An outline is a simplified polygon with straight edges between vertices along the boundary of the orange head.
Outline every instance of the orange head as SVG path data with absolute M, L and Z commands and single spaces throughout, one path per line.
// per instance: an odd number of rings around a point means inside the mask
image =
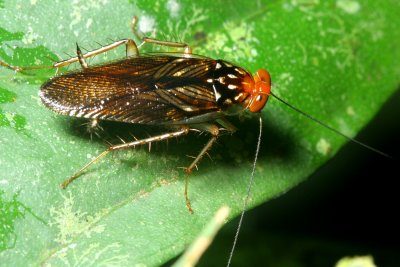
M 246 108 L 253 112 L 260 112 L 263 108 L 267 102 L 271 89 L 271 81 L 270 74 L 264 69 L 259 69 L 256 73 L 252 79 L 252 81 L 245 81 L 243 84 L 243 90 L 249 94 L 250 99 L 247 104 Z

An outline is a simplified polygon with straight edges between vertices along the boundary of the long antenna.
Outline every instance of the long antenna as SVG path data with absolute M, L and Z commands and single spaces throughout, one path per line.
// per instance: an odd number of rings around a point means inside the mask
M 242 210 L 238 225 L 234 239 L 233 245 L 232 246 L 227 264 L 227 267 L 229 267 L 233 256 L 236 245 L 243 220 L 246 209 L 250 198 L 252 186 L 253 186 L 255 170 L 259 152 L 261 143 L 262 131 L 262 118 L 260 113 L 259 118 L 259 134 L 258 139 L 257 146 L 254 159 L 252 171 L 248 186 L 247 192 L 245 200 L 243 204 Z
M 262 129 L 262 118 L 260 114 L 259 119 L 259 126 L 260 124 L 259 134 L 256 151 L 254 159 L 252 171 L 248 186 L 246 197 L 243 205 L 237 229 L 235 235 L 233 244 L 228 258 L 227 267 L 230 266 L 238 239 L 238 238 L 243 221 L 244 215 L 250 198 L 252 186 L 253 186 L 255 170 L 261 143 Z M 396 160 L 395 158 L 358 140 L 351 137 L 341 132 L 317 119 L 294 106 L 284 100 L 276 95 L 270 91 L 270 95 L 288 107 L 296 111 L 307 118 L 315 122 L 325 128 L 345 138 L 350 141 L 359 145 L 365 148 L 389 159 Z
M 352 142 L 357 144 L 367 149 L 383 156 L 390 159 L 395 160 L 393 157 L 385 153 L 366 144 L 345 134 L 326 124 L 312 116 L 297 108 L 271 92 L 270 95 L 284 104 L 290 108 L 296 111 L 302 115 L 322 126 L 327 129 L 347 139 Z

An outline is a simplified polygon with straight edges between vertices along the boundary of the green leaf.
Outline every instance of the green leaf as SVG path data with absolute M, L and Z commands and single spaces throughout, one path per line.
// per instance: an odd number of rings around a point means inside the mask
M 42 105 L 37 95 L 41 83 L 55 74 L 50 70 L 16 73 L 0 67 L 0 262 L 6 266 L 47 265 L 61 266 L 74 264 L 131 266 L 135 264 L 160 265 L 180 253 L 193 239 L 220 206 L 228 204 L 234 217 L 239 213 L 245 196 L 257 139 L 258 126 L 256 117 L 231 118 L 240 131 L 231 136 L 225 134 L 210 152 L 211 160 L 205 158 L 190 177 L 189 194 L 195 213 L 191 216 L 186 209 L 183 194 L 186 175 L 177 167 L 189 165 L 190 159 L 185 155 L 196 155 L 209 138 L 205 135 L 194 135 L 155 146 L 148 153 L 147 148 L 123 151 L 103 159 L 89 169 L 64 191 L 58 185 L 108 146 L 106 140 L 118 143 L 117 135 L 127 139 L 131 133 L 138 137 L 148 137 L 143 127 L 106 123 L 100 138 L 87 134 L 82 121 L 54 114 Z M 64 59 L 75 54 L 75 43 L 88 50 L 125 38 L 132 38 L 130 27 L 132 16 L 138 15 L 140 29 L 149 35 L 165 40 L 184 41 L 192 45 L 195 53 L 211 57 L 225 59 L 255 72 L 258 68 L 267 68 L 272 75 L 275 93 L 294 105 L 352 137 L 369 121 L 399 85 L 400 69 L 398 42 L 400 38 L 396 23 L 400 8 L 398 1 L 347 0 L 327 1 L 304 0 L 270 1 L 231 1 L 227 4 L 220 1 L 133 1 L 125 2 L 95 1 L 0 1 L 0 60 L 16 66 L 48 65 L 60 57 Z M 254 207 L 282 194 L 302 181 L 333 156 L 346 141 L 289 109 L 271 98 L 263 113 L 263 136 L 250 206 Z M 122 47 L 88 62 L 93 64 L 124 56 Z M 159 47 L 145 46 L 143 51 L 159 51 Z M 159 129 L 145 129 L 151 134 Z

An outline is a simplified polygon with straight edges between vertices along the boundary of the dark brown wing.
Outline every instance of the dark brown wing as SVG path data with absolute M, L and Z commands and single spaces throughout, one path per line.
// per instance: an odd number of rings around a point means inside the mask
M 211 81 L 216 62 L 212 59 L 202 57 L 164 54 L 153 54 L 123 60 L 103 65 L 91 67 L 80 71 L 67 73 L 51 79 L 41 87 L 40 97 L 45 105 L 53 111 L 70 116 L 119 121 L 131 123 L 143 123 L 150 124 L 179 122 L 204 114 L 219 110 Z

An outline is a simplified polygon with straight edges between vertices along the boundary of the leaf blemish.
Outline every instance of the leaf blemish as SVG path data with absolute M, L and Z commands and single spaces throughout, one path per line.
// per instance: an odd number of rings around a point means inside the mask
M 360 11 L 361 7 L 359 2 L 351 0 L 339 0 L 336 2 L 336 6 L 341 9 L 345 12 L 349 14 L 354 14 Z
M 356 114 L 352 106 L 348 106 L 346 109 L 346 113 L 351 116 L 354 116 Z
M 50 263 L 45 265 L 64 266 L 78 266 L 84 262 L 86 266 L 127 266 L 128 264 L 129 255 L 125 253 L 121 253 L 121 248 L 123 247 L 119 242 L 116 242 L 103 246 L 99 243 L 92 243 L 87 246 L 83 248 L 79 247 L 79 244 L 73 243 L 64 248 L 60 250 L 55 254 L 53 259 Z
M 201 46 L 196 48 L 199 54 L 209 54 L 209 51 L 215 51 L 217 54 L 216 56 L 222 56 L 217 53 L 229 54 L 230 58 L 228 59 L 238 62 L 245 60 L 252 62 L 258 53 L 253 47 L 260 43 L 255 34 L 255 25 L 252 23 L 244 23 L 246 22 L 237 23 L 232 21 L 228 21 L 223 24 L 223 30 L 216 32 L 212 32 L 207 35 L 207 41 L 204 47 Z
M 331 144 L 324 138 L 320 138 L 316 146 L 316 150 L 321 154 L 325 156 L 327 156 L 330 152 L 332 148 Z
M 166 8 L 170 11 L 169 12 L 172 17 L 178 17 L 180 13 L 181 7 L 177 0 L 168 0 L 166 4 Z
M 70 192 L 68 196 L 62 195 L 63 199 L 64 199 L 63 206 L 57 207 L 52 206 L 50 209 L 50 214 L 52 218 L 54 218 L 50 225 L 51 226 L 55 225 L 58 228 L 59 232 L 55 240 L 57 243 L 64 244 L 70 243 L 77 235 L 84 233 L 89 239 L 92 233 L 102 233 L 106 227 L 103 225 L 94 225 L 101 219 L 101 214 L 99 213 L 92 216 L 74 207 L 74 198 Z
M 155 18 L 149 16 L 143 15 L 142 17 L 141 15 L 138 25 L 139 29 L 141 32 L 146 33 L 152 32 L 155 28 Z

